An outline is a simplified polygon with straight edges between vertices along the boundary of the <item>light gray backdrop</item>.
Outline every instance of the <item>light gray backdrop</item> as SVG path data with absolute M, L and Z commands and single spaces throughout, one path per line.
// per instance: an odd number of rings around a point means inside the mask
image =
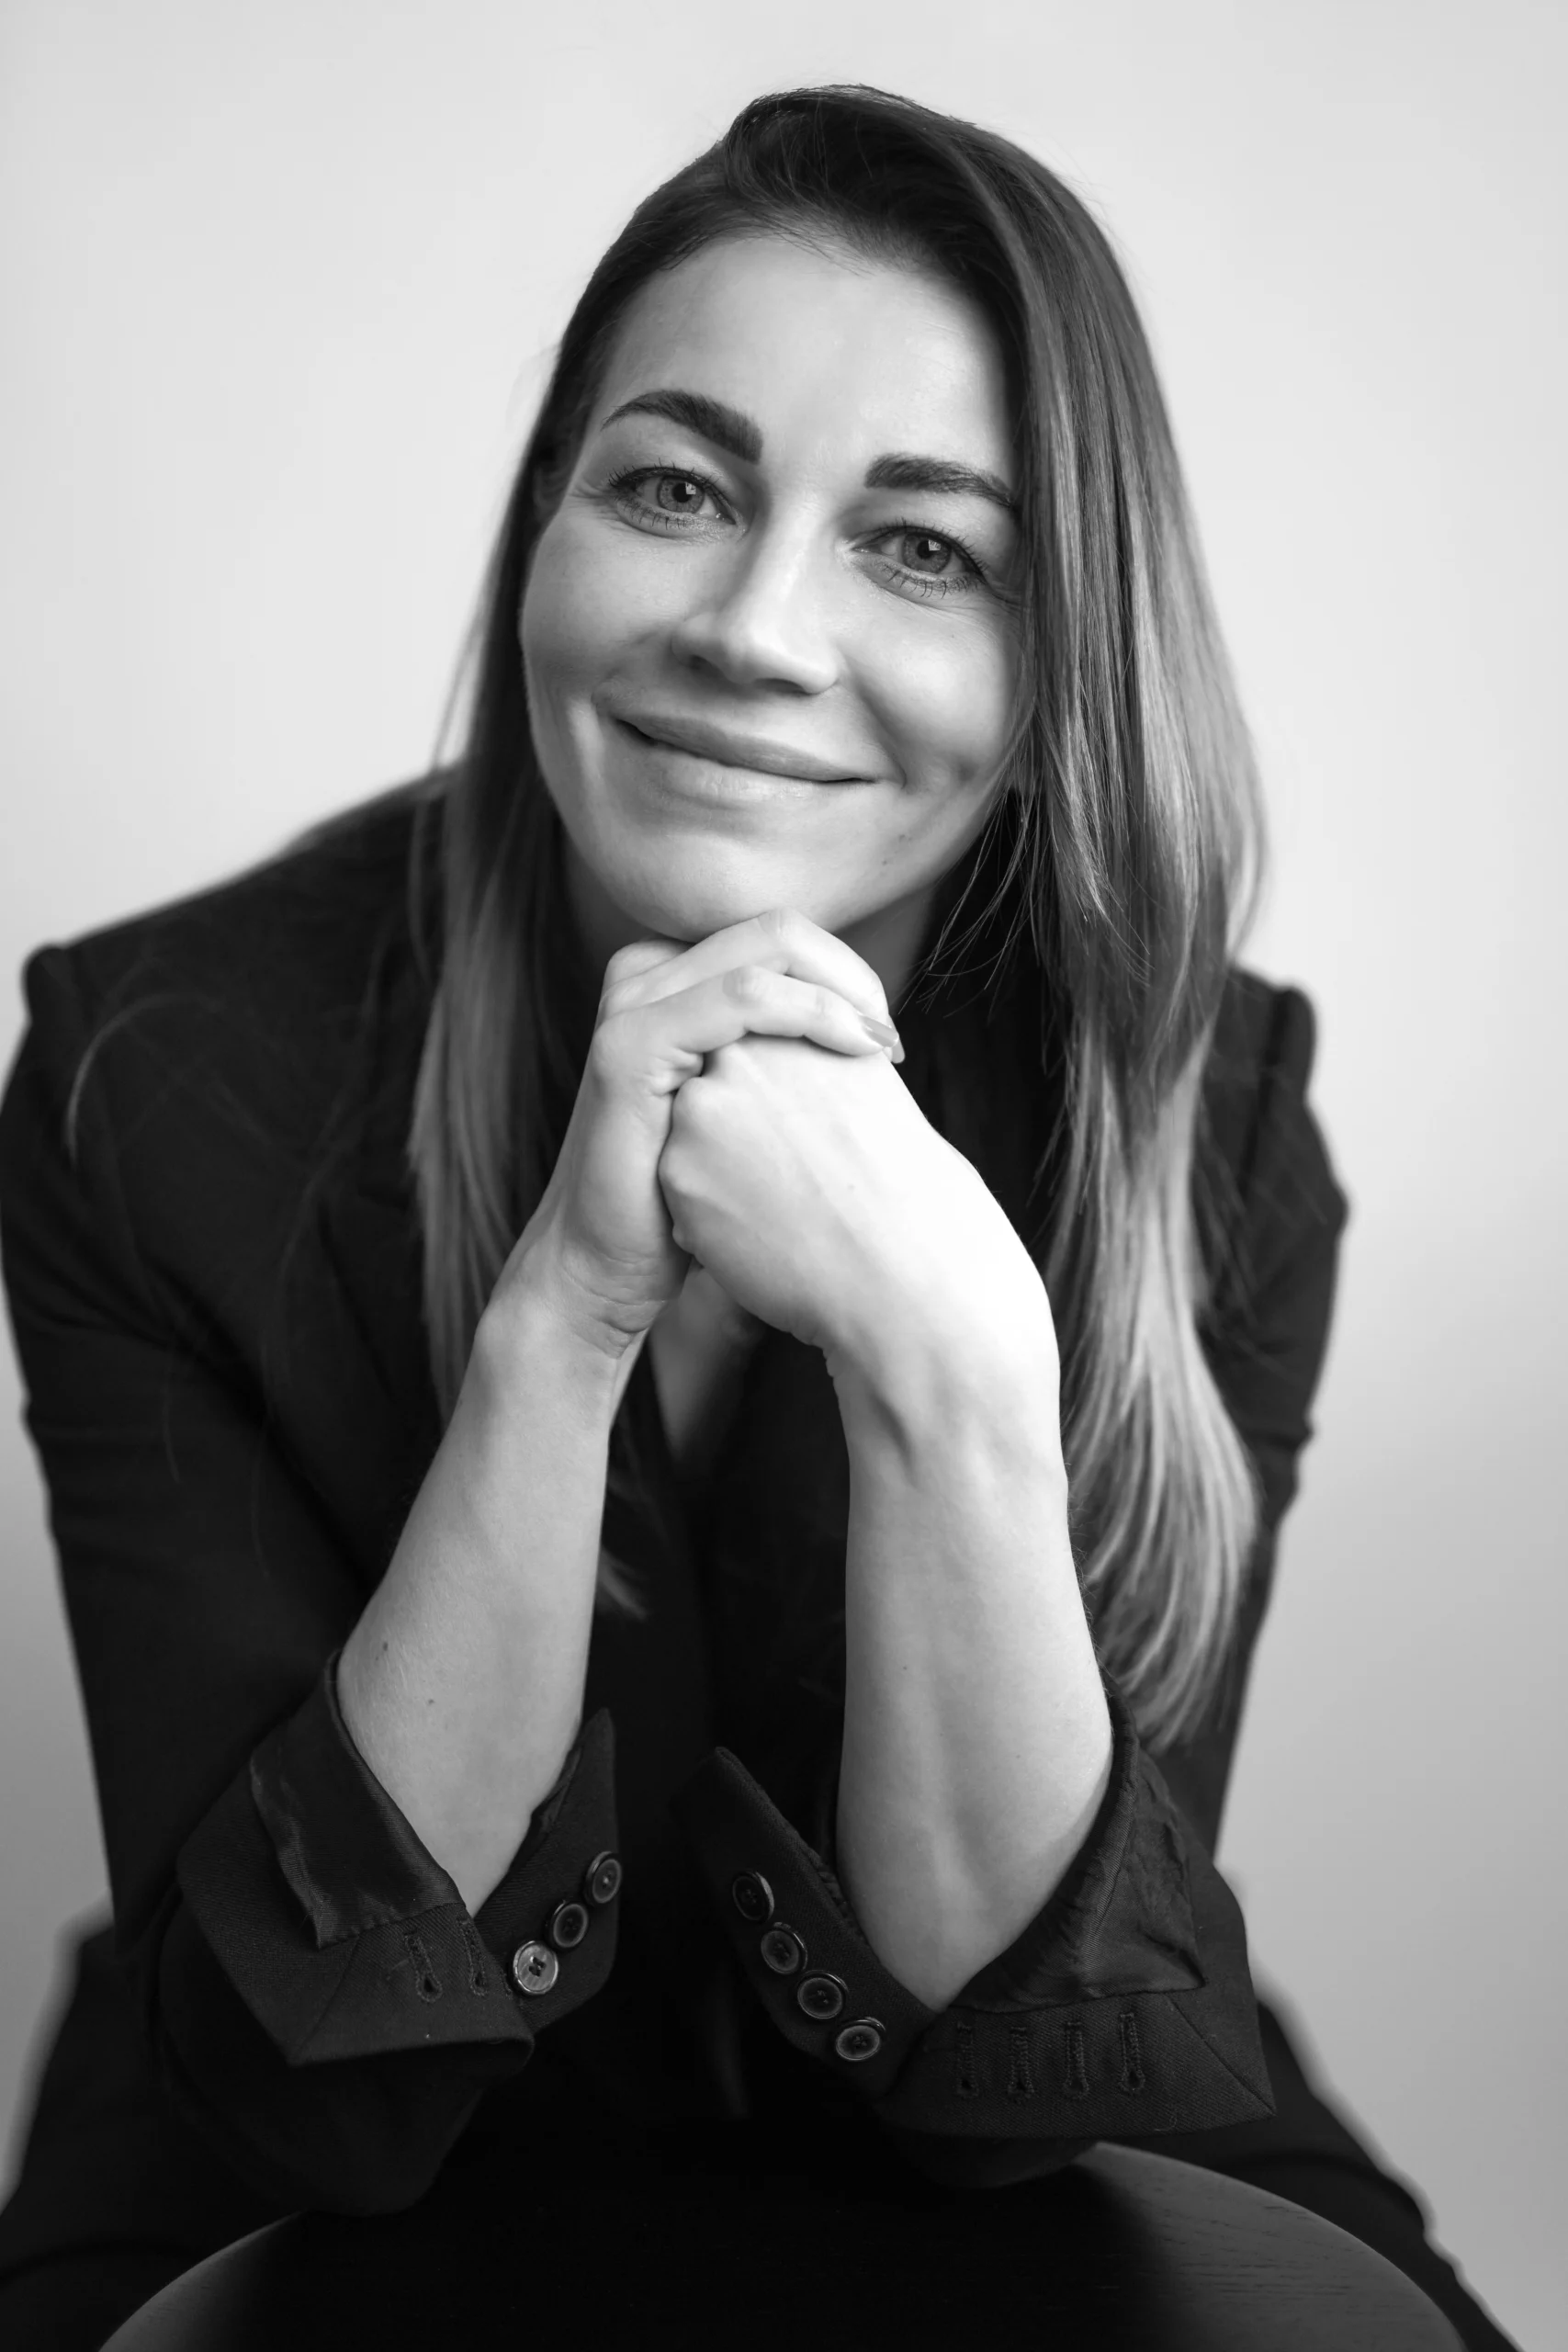
M 1564 1148 L 1561 898 L 1567 844 L 1560 734 L 1564 386 L 1562 246 L 1564 16 L 1523 1 L 1223 6 L 1221 1 L 797 0 L 786 10 L 593 0 L 276 0 L 265 10 L 186 0 L 10 0 L 0 33 L 0 306 L 8 388 L 0 451 L 6 851 L 0 868 L 0 1051 L 18 1035 L 23 953 L 221 876 L 307 820 L 424 765 L 471 593 L 549 350 L 590 266 L 635 201 L 763 89 L 834 80 L 872 82 L 1003 129 L 1068 175 L 1113 229 L 1151 327 L 1271 797 L 1279 873 L 1249 962 L 1308 989 L 1321 1015 L 1315 1101 L 1353 1207 L 1334 1344 L 1248 1716 L 1223 1859 L 1246 1898 L 1259 1972 L 1288 1989 L 1337 2085 L 1390 2159 L 1417 2177 L 1477 2289 L 1533 2352 L 1561 2343 L 1562 2160 L 1562 1507 Z M 62 1924 L 101 1896 L 100 1843 L 42 1509 L 7 1355 L 0 1371 L 0 2120 L 19 2116 Z

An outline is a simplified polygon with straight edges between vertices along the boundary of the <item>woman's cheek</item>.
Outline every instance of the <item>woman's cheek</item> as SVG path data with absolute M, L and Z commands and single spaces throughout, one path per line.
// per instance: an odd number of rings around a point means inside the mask
M 969 798 L 985 799 L 1005 745 L 1015 663 L 997 628 L 978 618 L 976 628 L 931 628 L 920 638 L 913 634 L 877 682 L 875 695 L 886 716 L 887 736 L 908 786 L 949 804 L 954 832 L 965 822 Z
M 570 691 L 579 680 L 592 683 L 623 635 L 620 571 L 582 545 L 581 526 L 558 517 L 547 528 L 536 548 L 523 605 L 520 634 L 530 687 Z

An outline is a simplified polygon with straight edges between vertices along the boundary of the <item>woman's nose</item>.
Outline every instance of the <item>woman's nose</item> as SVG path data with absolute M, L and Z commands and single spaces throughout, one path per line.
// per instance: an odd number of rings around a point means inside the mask
M 672 648 L 683 660 L 705 662 L 736 685 L 786 684 L 807 693 L 823 693 L 838 680 L 843 664 L 830 623 L 829 592 L 803 545 L 780 541 L 737 549 L 705 576 L 692 605 L 671 630 Z

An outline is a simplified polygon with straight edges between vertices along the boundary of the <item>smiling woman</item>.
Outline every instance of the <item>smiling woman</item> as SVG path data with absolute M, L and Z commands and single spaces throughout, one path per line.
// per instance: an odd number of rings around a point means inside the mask
M 521 611 L 521 644 L 537 758 L 566 832 L 568 884 L 590 948 L 600 961 L 646 931 L 693 941 L 769 908 L 794 907 L 857 946 L 894 996 L 908 981 L 934 884 L 972 845 L 997 799 L 1020 663 L 1015 600 L 1006 583 L 1018 537 L 1003 477 L 1014 467 L 1004 367 L 984 314 L 936 277 L 773 237 L 717 242 L 646 285 L 631 303 L 570 483 L 534 550 Z
M 470 643 L 471 708 L 436 768 L 216 891 L 30 959 L 30 1026 L 0 1114 L 6 1275 L 91 1725 L 116 1919 L 85 1944 L 0 2244 L 0 2332 L 8 2346 L 90 2347 L 164 2276 L 283 2211 L 391 2212 L 419 2202 L 447 2166 L 575 2167 L 584 2199 L 665 2167 L 691 2236 L 686 2343 L 730 2344 L 733 2312 L 703 2272 L 716 2160 L 769 2210 L 782 2263 L 844 2193 L 899 2212 L 910 2262 L 963 2275 L 975 2341 L 1038 2341 L 1020 2280 L 967 2256 L 976 2188 L 1034 2196 L 1098 2138 L 1138 2143 L 1274 2188 L 1357 2233 L 1411 2274 L 1475 2346 L 1503 2342 L 1254 1999 L 1239 1910 L 1213 1858 L 1243 1693 L 1325 1351 L 1345 1204 L 1308 1104 L 1312 1008 L 1236 964 L 1262 863 L 1258 786 L 1145 340 L 1106 236 L 1059 179 L 1000 137 L 872 89 L 764 96 L 633 214 L 573 311 L 504 516 Z M 569 2289 L 543 2231 L 516 2235 L 542 2310 Z

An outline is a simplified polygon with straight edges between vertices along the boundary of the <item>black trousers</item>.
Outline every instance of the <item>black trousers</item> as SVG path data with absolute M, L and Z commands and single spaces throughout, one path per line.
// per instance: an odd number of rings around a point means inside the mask
M 1379 2167 L 1329 2104 L 1313 2088 L 1278 2017 L 1264 2005 L 1259 2011 L 1278 2112 L 1265 2122 L 1205 2133 L 1161 2136 L 1131 2143 L 1254 2184 L 1317 2213 L 1371 2246 L 1412 2279 L 1448 2318 L 1469 2352 L 1517 2352 L 1427 2235 L 1426 2216 L 1413 2191 Z M 121 2322 L 198 2257 L 191 2247 L 142 2242 L 86 2244 L 0 2276 L 0 2344 L 6 2352 L 96 2352 Z M 976 2340 L 1002 2352 L 1009 2343 L 1035 2342 L 1036 2329 L 1023 2336 L 1001 2307 L 993 2324 L 977 2307 Z M 691 2346 L 729 2346 L 745 2337 L 731 2306 L 713 2316 L 711 2335 L 704 2335 L 694 2312 Z M 700 2184 L 694 2184 L 691 2234 L 694 2277 L 701 2272 L 705 2234 Z M 799 2209 L 781 2227 L 781 2259 L 799 2260 Z M 955 2209 L 975 2192 L 937 2192 L 953 2196 Z

